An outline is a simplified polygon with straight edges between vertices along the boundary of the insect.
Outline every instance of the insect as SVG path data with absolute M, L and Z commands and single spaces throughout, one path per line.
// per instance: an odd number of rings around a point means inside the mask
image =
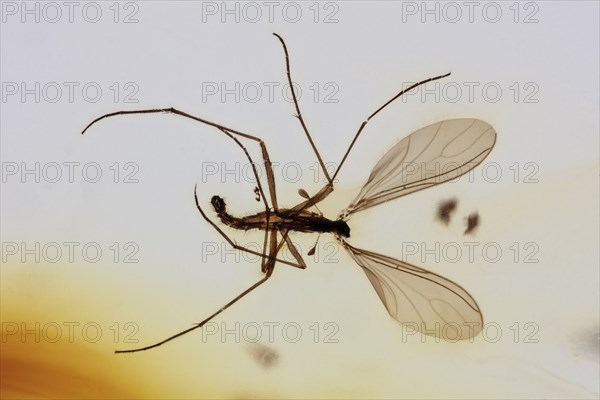
M 221 223 L 239 230 L 258 229 L 264 231 L 263 250 L 259 252 L 239 245 L 233 241 L 201 205 L 195 186 L 194 193 L 196 207 L 202 216 L 233 248 L 261 257 L 261 270 L 264 276 L 207 318 L 191 327 L 157 343 L 140 348 L 116 351 L 116 353 L 129 353 L 152 349 L 201 327 L 267 281 L 278 263 L 303 269 L 307 267 L 300 253 L 290 239 L 290 232 L 331 233 L 365 273 L 390 315 L 399 322 L 411 324 L 423 333 L 449 340 L 464 340 L 476 335 L 482 330 L 483 320 L 481 310 L 471 295 L 459 285 L 437 274 L 394 258 L 361 249 L 349 243 L 351 229 L 346 220 L 354 214 L 391 200 L 452 180 L 466 173 L 481 163 L 492 150 L 496 139 L 496 132 L 488 123 L 473 118 L 444 120 L 419 129 L 396 144 L 375 165 L 367 181 L 355 199 L 334 219 L 328 219 L 319 212 L 309 211 L 334 191 L 334 181 L 353 147 L 369 121 L 395 100 L 415 87 L 449 76 L 449 73 L 424 80 L 402 90 L 368 116 L 360 125 L 343 157 L 332 175 L 328 172 L 303 119 L 292 83 L 288 49 L 282 37 L 274 33 L 283 47 L 287 76 L 297 117 L 327 181 L 321 189 L 310 196 L 303 188 L 298 192 L 304 200 L 290 208 L 280 207 L 277 200 L 276 183 L 268 150 L 263 140 L 256 136 L 241 132 L 173 108 L 148 109 L 112 112 L 96 118 L 83 130 L 82 134 L 100 120 L 120 115 L 166 113 L 190 119 L 211 127 L 230 138 L 242 151 L 252 167 L 258 190 L 256 198 L 262 201 L 265 211 L 245 217 L 234 217 L 227 208 L 225 200 L 217 195 L 212 196 L 210 203 Z M 257 143 L 260 148 L 268 186 L 263 188 L 254 161 L 241 140 Z M 277 257 L 285 245 L 294 257 L 294 262 Z

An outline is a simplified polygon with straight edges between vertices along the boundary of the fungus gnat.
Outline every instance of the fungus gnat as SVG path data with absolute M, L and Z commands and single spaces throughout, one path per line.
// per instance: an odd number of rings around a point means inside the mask
M 481 310 L 470 294 L 459 285 L 437 274 L 394 258 L 358 248 L 348 242 L 351 230 L 347 222 L 349 216 L 380 204 L 454 179 L 466 173 L 482 162 L 493 148 L 496 138 L 496 131 L 486 122 L 472 118 L 442 120 L 417 130 L 393 146 L 375 165 L 367 181 L 355 199 L 334 219 L 328 219 L 320 213 L 309 211 L 333 192 L 335 179 L 360 135 L 370 120 L 403 94 L 423 84 L 449 76 L 449 73 L 418 82 L 398 93 L 367 117 L 360 125 L 336 170 L 330 175 L 302 117 L 290 73 L 289 54 L 284 40 L 279 35 L 273 34 L 280 40 L 285 56 L 286 72 L 297 117 L 327 181 L 321 189 L 312 195 L 303 190 L 299 191 L 304 200 L 291 208 L 281 208 L 277 201 L 276 184 L 269 153 L 263 140 L 256 136 L 241 132 L 173 108 L 148 109 L 112 112 L 96 118 L 84 129 L 83 133 L 100 120 L 118 115 L 168 113 L 204 124 L 229 137 L 241 150 L 250 163 L 258 188 L 256 198 L 264 203 L 264 211 L 243 218 L 231 215 L 224 200 L 218 195 L 211 196 L 211 204 L 219 220 L 229 227 L 242 230 L 257 229 L 265 231 L 262 253 L 236 244 L 200 205 L 195 186 L 194 196 L 197 209 L 205 220 L 235 249 L 260 256 L 263 277 L 204 320 L 183 331 L 154 344 L 134 349 L 116 351 L 116 353 L 130 353 L 154 348 L 201 327 L 269 279 L 277 263 L 304 269 L 307 265 L 289 237 L 291 232 L 318 233 L 331 233 L 365 273 L 390 315 L 400 323 L 410 323 L 424 333 L 448 340 L 465 340 L 477 335 L 482 330 L 483 322 Z M 266 174 L 268 192 L 261 183 L 254 162 L 241 140 L 256 142 L 260 148 Z M 297 262 L 288 261 L 277 257 L 285 244 Z

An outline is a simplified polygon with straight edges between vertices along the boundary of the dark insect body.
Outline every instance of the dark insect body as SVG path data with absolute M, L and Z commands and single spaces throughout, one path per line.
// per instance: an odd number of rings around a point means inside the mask
M 211 202 L 222 223 L 238 230 L 260 229 L 263 230 L 289 230 L 307 233 L 311 232 L 320 233 L 332 233 L 346 238 L 350 237 L 350 229 L 346 222 L 340 219 L 336 220 L 330 220 L 318 214 L 306 210 L 296 211 L 284 209 L 280 209 L 275 215 L 267 219 L 266 212 L 262 212 L 241 218 L 237 218 L 228 214 L 226 210 L 226 205 L 223 199 L 218 196 L 213 196 Z

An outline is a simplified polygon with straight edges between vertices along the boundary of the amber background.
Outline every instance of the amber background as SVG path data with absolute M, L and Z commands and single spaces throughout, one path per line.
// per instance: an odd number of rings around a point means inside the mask
M 598 3 L 539 2 L 538 24 L 515 24 L 508 15 L 499 23 L 442 23 L 401 22 L 401 2 L 339 2 L 338 24 L 315 24 L 307 13 L 300 23 L 221 23 L 216 18 L 202 23 L 201 3 L 139 2 L 138 24 L 89 23 L 2 23 L 2 82 L 100 82 L 106 91 L 100 102 L 2 102 L 2 162 L 100 162 L 106 174 L 112 162 L 139 164 L 138 184 L 67 182 L 56 183 L 7 180 L 2 189 L 2 242 L 98 242 L 106 253 L 100 262 L 24 262 L 13 256 L 1 265 L 2 327 L 69 322 L 99 324 L 103 337 L 93 344 L 77 333 L 72 344 L 63 335 L 57 343 L 6 334 L 1 343 L 2 398 L 399 398 L 593 398 L 598 396 Z M 437 243 L 473 241 L 498 243 L 506 252 L 498 263 L 409 260 L 459 282 L 477 299 L 486 320 L 501 327 L 503 334 L 496 344 L 480 336 L 471 343 L 402 342 L 402 327 L 388 316 L 363 273 L 340 248 L 330 263 L 312 260 L 305 272 L 279 265 L 271 281 L 217 319 L 216 323 L 298 323 L 304 335 L 296 344 L 278 334 L 272 344 L 263 338 L 258 344 L 212 337 L 204 343 L 199 331 L 150 352 L 133 355 L 112 355 L 112 350 L 134 346 L 124 342 L 124 323 L 133 322 L 140 330 L 134 335 L 141 345 L 160 340 L 201 320 L 260 277 L 258 263 L 228 255 L 203 258 L 203 245 L 223 241 L 200 217 L 193 203 L 193 185 L 199 183 L 199 197 L 206 205 L 213 194 L 222 194 L 236 215 L 260 210 L 249 182 L 213 179 L 202 185 L 202 163 L 215 162 L 229 167 L 245 160 L 237 147 L 210 129 L 165 116 L 121 118 L 102 122 L 83 137 L 78 133 L 94 116 L 117 109 L 174 106 L 265 138 L 274 162 L 296 161 L 302 168 L 303 178 L 297 184 L 278 177 L 281 205 L 299 202 L 298 187 L 314 193 L 319 187 L 312 177 L 314 159 L 293 114 L 293 106 L 278 96 L 274 102 L 202 100 L 202 82 L 285 82 L 282 50 L 271 32 L 282 34 L 290 49 L 294 79 L 306 90 L 300 106 L 325 160 L 338 161 L 361 121 L 407 82 L 452 71 L 452 82 L 497 82 L 506 91 L 499 101 L 422 101 L 415 95 L 397 103 L 371 123 L 340 174 L 338 189 L 321 208 L 331 218 L 351 201 L 377 160 L 393 143 L 422 126 L 445 118 L 478 117 L 495 126 L 499 141 L 487 161 L 499 163 L 505 176 L 494 184 L 480 177 L 420 192 L 353 217 L 350 223 L 354 245 L 400 258 L 402 242 Z M 114 103 L 107 88 L 115 81 L 139 84 L 138 104 Z M 139 245 L 138 264 L 114 263 L 108 245 L 133 241 Z M 433 218 L 438 202 L 454 195 L 460 200 L 456 220 L 447 228 Z M 334 82 L 339 86 L 338 103 L 311 102 L 310 84 Z M 537 263 L 515 262 L 507 249 L 513 242 L 538 244 Z M 536 82 L 538 103 L 515 102 L 508 88 L 514 83 Z M 516 162 L 537 164 L 537 183 L 514 182 L 509 167 Z M 338 343 L 314 342 L 310 326 L 336 323 Z M 463 217 L 476 208 L 483 220 L 476 238 L 463 238 Z M 523 324 L 536 324 L 538 343 L 524 343 Z M 277 354 L 275 363 L 265 365 L 258 355 L 266 349 Z M 296 239 L 305 254 L 316 238 L 298 235 Z M 261 236 L 234 232 L 239 242 L 261 241 Z M 321 258 L 333 238 L 320 238 Z M 516 343 L 510 327 L 517 323 L 522 329 Z M 120 325 L 120 335 L 116 342 L 110 327 Z

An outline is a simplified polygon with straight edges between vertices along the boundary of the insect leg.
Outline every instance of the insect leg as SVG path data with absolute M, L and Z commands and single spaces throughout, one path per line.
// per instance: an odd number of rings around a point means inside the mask
M 280 230 L 280 234 L 284 237 L 286 243 L 292 254 L 298 263 L 301 269 L 305 269 L 307 267 L 301 255 L 291 240 L 291 239 L 288 234 L 289 230 L 283 231 L 285 230 Z
M 265 228 L 263 243 L 263 255 L 261 261 L 261 272 L 265 272 L 266 268 L 266 264 L 269 258 L 267 255 L 267 246 L 268 242 L 269 230 Z M 267 217 L 266 221 L 267 227 L 268 225 L 268 219 Z
M 224 126 L 187 113 L 174 108 L 163 108 L 161 109 L 150 109 L 123 111 L 118 111 L 102 115 L 91 122 L 82 130 L 82 135 L 93 125 L 103 119 L 121 115 L 142 114 L 168 113 L 187 118 L 216 128 L 231 138 L 242 150 L 249 161 L 254 174 L 259 192 L 265 206 L 265 216 L 268 224 L 271 210 L 263 190 L 257 170 L 253 161 L 245 146 L 241 143 L 237 137 L 241 137 L 258 142 L 260 146 L 268 179 L 270 195 L 275 211 L 278 209 L 275 188 L 275 182 L 270 159 L 265 143 L 261 138 L 228 128 Z M 200 207 L 196 198 L 196 204 L 202 215 L 234 248 L 246 251 L 250 253 L 260 255 L 263 259 L 267 256 L 248 249 L 237 245 L 219 228 L 210 220 Z M 266 248 L 266 236 L 265 238 L 264 249 Z M 286 263 L 283 259 L 279 261 Z
M 332 184 L 333 180 L 330 176 L 320 155 L 314 143 L 303 118 L 300 110 L 297 98 L 292 82 L 290 70 L 289 56 L 288 52 L 287 47 L 282 37 L 275 33 L 273 33 L 279 40 L 282 44 L 285 55 L 286 67 L 286 71 L 289 85 L 291 90 L 292 96 L 296 111 L 296 116 L 299 120 L 303 129 L 314 152 L 317 158 L 327 180 L 329 184 Z
M 266 146 L 262 140 L 262 139 L 257 138 L 259 142 L 262 152 L 264 164 L 267 175 L 270 196 L 275 212 L 278 211 L 274 175 L 272 169 L 272 164 L 270 160 Z M 247 150 L 226 128 L 218 128 L 224 133 L 231 137 L 243 150 L 251 165 L 256 181 L 258 192 L 263 194 L 264 199 L 264 193 L 260 179 L 253 161 Z M 266 229 L 269 225 L 271 211 L 265 199 L 264 201 L 265 207 L 265 231 L 263 243 L 263 250 L 261 264 L 261 269 L 264 273 L 266 267 L 266 263 L 268 259 L 266 254 L 267 248 L 268 230 Z
M 275 262 L 284 262 L 276 257 L 279 252 L 282 248 L 284 243 L 287 243 L 289 239 L 288 232 L 289 234 L 289 229 L 284 230 L 280 230 L 282 237 L 281 241 L 277 244 L 277 228 L 273 228 L 270 232 L 271 233 L 270 240 L 270 249 L 268 258 L 266 266 L 264 272 L 268 271 L 274 268 Z M 300 257 L 299 263 L 301 264 L 296 264 L 288 262 L 285 262 L 287 264 L 299 268 L 304 269 L 306 266 Z M 304 268 L 301 266 L 304 265 Z M 291 243 L 291 239 L 289 242 Z
M 116 350 L 115 353 L 130 353 L 142 351 L 151 349 L 159 346 L 184 335 L 203 326 L 210 321 L 215 317 L 235 303 L 266 281 L 270 278 L 272 273 L 272 269 L 269 269 L 263 278 L 251 286 L 210 316 L 204 320 L 197 324 L 166 339 L 152 345 L 147 346 L 140 348 L 128 350 Z
M 104 119 L 121 115 L 144 114 L 168 113 L 187 118 L 216 128 L 231 138 L 244 151 L 252 166 L 260 193 L 268 213 L 269 206 L 266 200 L 258 175 L 251 158 L 245 148 L 237 138 L 240 137 L 258 142 L 260 146 L 268 175 L 273 173 L 268 153 L 264 141 L 260 138 L 243 132 L 228 128 L 224 126 L 171 107 L 171 108 L 148 109 L 136 110 L 125 110 L 108 113 L 101 116 L 95 119 L 91 122 L 82 130 L 82 135 L 94 124 Z M 274 179 L 273 181 L 273 187 L 271 191 L 271 199 L 274 199 Z M 275 198 L 274 208 L 277 209 Z
M 253 140 L 257 141 L 261 149 L 262 156 L 265 169 L 267 175 L 267 179 L 269 188 L 269 193 L 274 210 L 277 211 L 278 207 L 276 193 L 275 178 L 273 173 L 272 164 L 265 144 L 263 140 L 257 137 L 247 135 L 247 138 Z M 243 145 L 239 144 L 244 150 L 248 159 L 250 160 L 260 193 L 264 196 L 264 192 L 263 192 L 257 172 L 254 167 L 254 164 L 250 156 L 245 149 Z M 236 133 L 226 128 L 220 128 L 223 132 L 229 135 L 233 135 Z
M 441 75 L 424 80 L 416 83 L 405 89 L 401 91 L 393 97 L 380 107 L 374 112 L 364 121 L 363 121 L 354 137 L 349 146 L 340 163 L 334 173 L 332 179 L 335 179 L 350 152 L 359 136 L 367 124 L 372 118 L 386 107 L 395 100 L 405 93 L 419 86 L 427 83 L 433 81 L 446 77 L 450 75 L 450 73 L 446 73 L 448 74 Z
M 263 260 L 263 264 L 261 268 L 262 272 L 266 273 L 274 268 L 276 260 L 277 255 L 281 246 L 278 247 L 277 242 L 277 231 L 274 227 L 273 229 L 265 231 L 270 234 L 269 239 L 269 254 L 268 258 Z

